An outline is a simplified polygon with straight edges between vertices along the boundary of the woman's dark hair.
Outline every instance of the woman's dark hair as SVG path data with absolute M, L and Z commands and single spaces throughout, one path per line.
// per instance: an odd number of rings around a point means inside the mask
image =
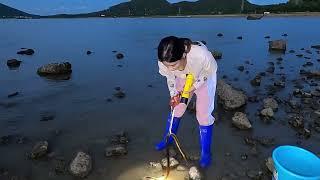
M 190 50 L 190 49 L 192 42 L 190 39 L 186 38 L 180 38 L 173 36 L 170 36 L 163 38 L 160 42 L 158 46 L 158 58 L 160 62 L 166 61 L 167 62 L 174 62 L 179 60 L 182 58 L 184 53 L 188 53 Z

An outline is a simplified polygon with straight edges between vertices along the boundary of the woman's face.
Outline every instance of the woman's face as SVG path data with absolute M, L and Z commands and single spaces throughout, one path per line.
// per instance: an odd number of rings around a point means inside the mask
M 186 63 L 186 59 L 182 59 L 174 62 L 168 62 L 164 61 L 162 62 L 170 71 L 174 71 L 179 70 L 181 71 L 185 69 Z

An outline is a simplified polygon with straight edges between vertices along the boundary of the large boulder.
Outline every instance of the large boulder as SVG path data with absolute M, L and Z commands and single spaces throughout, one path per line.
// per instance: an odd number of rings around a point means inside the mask
M 265 109 L 267 108 L 271 108 L 274 110 L 272 111 L 277 111 L 278 109 L 278 103 L 275 99 L 271 98 L 267 98 L 263 100 L 263 105 Z
M 85 153 L 80 151 L 81 152 L 78 152 L 74 159 L 71 162 L 69 168 L 70 173 L 74 176 L 83 178 L 87 176 L 90 172 L 92 168 L 92 159 L 89 155 Z
M 277 51 L 281 51 L 285 52 L 286 50 L 287 44 L 285 40 L 275 40 L 273 41 L 269 41 L 269 50 L 273 51 L 273 50 Z
M 245 105 L 247 100 L 247 96 L 241 91 L 235 90 L 233 87 L 222 80 L 218 80 L 217 88 L 217 92 L 218 98 L 221 100 L 218 102 L 222 103 L 223 107 L 227 110 L 233 110 L 241 107 Z
M 72 71 L 72 67 L 70 63 L 68 62 L 65 62 L 61 63 L 53 63 L 45 65 L 39 68 L 38 68 L 37 72 L 40 76 L 55 75 L 61 75 L 70 74 Z

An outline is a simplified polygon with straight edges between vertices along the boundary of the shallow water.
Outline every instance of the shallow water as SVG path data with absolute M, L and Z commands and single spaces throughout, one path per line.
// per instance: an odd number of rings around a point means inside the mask
M 145 174 L 148 162 L 159 160 L 165 156 L 153 150 L 153 144 L 161 137 L 164 127 L 164 122 L 168 112 L 168 95 L 165 79 L 158 74 L 156 48 L 160 39 L 169 35 L 188 37 L 194 40 L 205 40 L 209 49 L 223 51 L 223 59 L 218 61 L 219 71 L 217 76 L 227 75 L 230 83 L 236 87 L 244 90 L 250 97 L 259 89 L 262 98 L 267 97 L 263 87 L 271 82 L 269 78 L 279 79 L 278 73 L 286 73 L 287 87 L 276 94 L 280 97 L 287 97 L 292 90 L 290 80 L 299 79 L 298 73 L 301 66 L 308 60 L 294 56 L 298 53 L 306 54 L 301 48 L 310 49 L 311 45 L 320 43 L 318 32 L 320 24 L 320 17 L 272 17 L 257 21 L 249 21 L 239 17 L 230 18 L 169 18 L 101 19 L 97 18 L 77 19 L 0 20 L 0 136 L 18 134 L 25 136 L 29 139 L 26 144 L 20 145 L 14 143 L 0 147 L 0 167 L 8 168 L 11 174 L 24 175 L 34 180 L 53 179 L 73 179 L 68 175 L 54 175 L 52 161 L 29 161 L 25 155 L 36 141 L 45 139 L 49 140 L 50 150 L 69 161 L 74 153 L 80 149 L 88 150 L 94 159 L 94 169 L 87 179 L 138 179 Z M 286 116 L 282 114 L 281 108 L 273 124 L 267 125 L 254 115 L 261 103 L 249 103 L 245 109 L 254 127 L 252 131 L 239 131 L 232 127 L 231 122 L 232 112 L 226 112 L 218 105 L 215 113 L 217 121 L 214 134 L 213 152 L 214 158 L 213 166 L 205 171 L 206 179 L 215 179 L 226 174 L 235 174 L 241 179 L 246 177 L 243 173 L 248 169 L 258 170 L 277 145 L 297 143 L 296 133 L 287 125 L 281 125 L 280 120 L 284 120 Z M 195 155 L 199 152 L 197 122 L 194 115 L 186 113 L 179 132 L 179 138 L 187 153 Z M 118 159 L 108 159 L 104 157 L 104 150 L 109 136 L 121 130 L 127 131 L 131 140 L 128 155 Z M 38 76 L 35 70 L 44 63 L 68 61 L 72 63 L 73 72 L 70 80 L 66 81 L 49 80 Z M 241 160 L 240 154 L 249 152 L 249 146 L 244 145 L 243 138 L 247 135 L 276 137 L 276 145 L 270 148 L 261 147 L 258 157 L 249 156 L 246 161 Z M 253 88 L 249 81 L 259 72 L 265 71 L 268 62 L 273 61 L 280 56 L 284 59 L 281 65 L 276 65 L 275 75 L 265 77 L 261 88 Z M 276 54 L 268 52 L 268 40 L 263 37 L 269 35 L 272 40 L 282 38 L 288 40 L 288 50 L 294 49 L 297 53 Z M 320 135 L 314 132 L 309 140 L 302 140 L 302 146 L 316 153 L 320 152 Z M 6 66 L 6 59 L 17 58 L 23 61 L 19 69 L 10 71 Z M 34 56 L 22 56 L 15 53 L 21 48 L 33 48 L 35 52 Z M 121 87 L 127 95 L 123 100 L 112 97 L 116 87 Z M 313 48 L 313 54 L 307 55 L 315 65 L 308 69 L 319 69 L 319 63 L 315 60 L 320 58 Z M 41 122 L 41 114 L 54 114 L 54 121 Z M 124 53 L 124 59 L 116 60 L 114 50 Z M 249 74 L 237 70 L 238 65 L 244 65 Z M 7 95 L 17 91 L 21 93 L 17 96 L 9 99 Z M 90 56 L 86 55 L 87 50 L 94 51 Z M 55 135 L 55 130 L 61 130 L 61 135 Z M 225 35 L 221 38 L 217 37 L 218 32 Z M 247 59 L 254 65 L 245 65 Z M 243 36 L 243 40 L 238 40 L 236 36 Z M 107 98 L 112 98 L 113 102 L 107 102 Z M 289 37 L 281 37 L 286 32 Z M 228 151 L 232 156 L 225 156 Z M 283 66 L 283 71 L 278 67 Z

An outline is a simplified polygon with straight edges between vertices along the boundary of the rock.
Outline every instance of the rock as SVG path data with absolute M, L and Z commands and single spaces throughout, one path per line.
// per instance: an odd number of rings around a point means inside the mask
M 266 161 L 265 166 L 266 164 L 267 169 L 272 173 L 274 172 L 274 163 L 272 157 L 269 157 Z
M 41 115 L 41 117 L 40 121 L 50 121 L 55 119 L 55 115 L 50 113 L 45 113 Z
M 242 36 L 238 36 L 237 39 L 242 40 L 244 38 Z
M 192 155 L 194 156 L 190 156 L 189 159 L 192 161 L 196 161 L 200 160 L 200 156 L 196 155 Z
M 263 38 L 267 39 L 270 39 L 270 36 L 266 36 Z
M 249 179 L 257 180 L 261 180 L 263 176 L 264 175 L 262 171 L 258 171 L 250 170 L 246 172 L 247 177 L 251 178 Z
M 129 143 L 129 141 L 128 134 L 124 131 L 122 131 L 112 136 L 110 139 L 111 144 L 115 145 L 119 144 L 123 144 L 125 145 Z
M 275 99 L 271 98 L 267 98 L 263 100 L 263 105 L 265 109 L 268 108 L 272 108 L 272 110 L 277 111 L 278 107 L 278 103 Z
M 10 135 L 6 136 L 2 136 L 0 139 L 0 145 L 5 145 L 9 144 L 12 138 L 12 136 Z
M 312 59 L 309 57 L 303 57 L 306 59 Z
M 182 165 L 178 165 L 176 169 L 178 171 L 187 171 L 187 168 L 186 167 Z
M 72 161 L 70 164 L 69 169 L 70 172 L 73 176 L 78 177 L 84 178 L 85 177 L 89 174 L 92 168 L 92 159 L 89 155 L 85 153 L 80 151 L 81 152 L 78 152 L 76 156 Z
M 313 45 L 310 47 L 316 49 L 320 50 L 320 45 Z
M 172 170 L 173 169 L 176 168 L 179 164 L 179 163 L 175 158 L 171 157 L 170 156 L 169 163 L 170 161 L 169 166 Z M 163 167 L 168 167 L 167 164 L 168 166 L 167 162 L 167 158 L 165 158 L 161 160 L 161 163 Z
M 283 61 L 283 58 L 281 57 L 279 57 L 275 60 L 279 61 Z
M 282 88 L 285 88 L 285 82 L 280 81 L 276 81 L 275 83 L 274 81 L 274 86 Z
M 271 74 L 274 73 L 275 69 L 275 67 L 273 66 L 269 67 L 266 69 L 266 72 L 271 73 Z
M 45 65 L 39 68 L 38 69 L 37 71 L 38 75 L 42 76 L 53 75 L 61 75 L 68 74 L 72 73 L 72 67 L 70 63 L 68 62 L 64 62 L 62 63 L 53 63 Z
M 285 52 L 286 51 L 286 47 L 287 45 L 285 40 L 276 40 L 274 41 L 269 41 L 269 50 L 281 51 Z
M 86 53 L 88 55 L 92 54 L 92 52 L 88 50 Z
M 216 60 L 221 59 L 222 59 L 222 52 L 217 51 L 213 51 L 211 52 L 213 56 Z
M 127 154 L 128 152 L 126 146 L 122 144 L 116 144 L 118 145 L 113 145 L 109 147 L 108 146 L 105 150 L 105 156 L 107 157 L 118 156 L 122 156 Z
M 222 37 L 224 35 L 222 33 L 218 33 L 217 35 L 218 37 Z
M 298 116 L 296 115 L 288 118 L 291 120 L 289 120 L 289 124 L 294 128 L 304 128 L 304 120 L 302 116 Z
M 17 54 L 24 55 L 33 55 L 35 53 L 33 49 L 25 49 L 27 50 L 22 50 L 17 52 Z
M 239 66 L 237 69 L 242 72 L 244 71 L 244 66 Z
M 313 53 L 309 50 L 305 50 L 306 53 L 311 54 Z
M 282 34 L 282 36 L 286 37 L 289 36 L 285 33 L 286 34 Z
M 189 173 L 189 178 L 192 180 L 201 180 L 202 178 L 200 172 L 197 168 L 197 167 L 194 166 L 190 168 Z
M 273 109 L 271 108 L 266 108 L 264 109 L 259 113 L 262 115 L 262 116 L 270 118 L 273 118 L 274 114 Z
M 161 163 L 157 162 L 151 162 L 149 163 L 150 167 L 151 167 L 158 171 L 162 171 L 162 167 Z
M 247 114 L 245 114 L 241 112 L 236 112 L 232 118 L 232 122 L 234 126 L 235 126 L 239 129 L 244 130 L 253 128 L 252 127 L 252 126 L 246 115 Z
M 19 92 L 15 92 L 10 94 L 9 93 L 8 98 L 16 97 L 15 96 L 19 95 Z
M 247 97 L 243 92 L 235 90 L 232 86 L 226 83 L 222 80 L 219 80 L 217 86 L 217 94 L 220 100 L 219 102 L 222 103 L 222 104 L 226 110 L 233 110 L 241 107 L 245 105 L 247 100 Z
M 261 82 L 261 76 L 257 75 L 255 78 L 250 81 L 251 85 L 254 86 L 260 86 Z
M 16 59 L 9 59 L 11 60 L 7 60 L 7 66 L 10 68 L 18 68 L 20 65 L 22 61 L 20 61 Z
M 289 53 L 295 53 L 295 51 L 294 50 L 290 50 Z
M 314 90 L 312 92 L 311 90 L 311 95 L 314 97 L 320 97 L 320 91 Z
M 241 159 L 243 160 L 247 160 L 248 159 L 248 155 L 246 154 L 241 154 Z
M 46 155 L 47 155 L 48 151 L 48 142 L 46 141 L 41 141 L 37 143 L 36 144 L 33 148 L 31 152 L 30 157 L 33 159 L 38 159 Z
M 125 56 L 121 53 L 117 53 L 119 54 L 116 54 L 116 58 L 119 59 L 123 59 L 124 57 Z
M 299 57 L 303 57 L 303 54 L 298 54 L 295 56 Z
M 118 91 L 115 93 L 114 92 L 114 96 L 120 99 L 124 98 L 126 95 L 123 91 L 120 90 Z
M 59 175 L 61 174 L 65 174 L 67 171 L 67 167 L 66 169 L 67 165 L 65 161 L 64 160 L 64 159 L 54 159 L 54 169 L 55 173 Z
M 266 147 L 270 147 L 274 145 L 275 145 L 275 139 L 274 138 L 264 137 L 260 137 L 258 138 L 257 139 L 257 140 L 261 145 Z

